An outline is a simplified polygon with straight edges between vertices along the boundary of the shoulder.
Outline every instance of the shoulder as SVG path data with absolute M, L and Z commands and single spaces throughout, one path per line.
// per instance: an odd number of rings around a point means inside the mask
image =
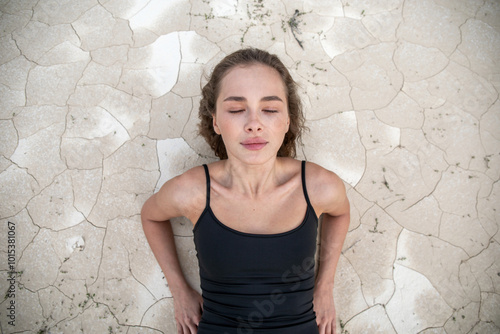
M 311 162 L 306 162 L 306 184 L 309 197 L 311 202 L 318 214 L 327 213 L 334 215 L 342 214 L 348 207 L 348 201 L 346 193 L 346 189 L 343 181 L 337 174 Z
M 181 198 L 185 201 L 189 198 L 195 197 L 202 193 L 204 197 L 206 190 L 206 175 L 203 166 L 197 166 L 173 178 L 165 183 L 166 189 L 173 194 Z
M 206 192 L 206 175 L 203 166 L 197 166 L 169 180 L 163 184 L 159 191 L 148 200 L 150 205 L 154 207 L 161 214 L 163 219 L 170 219 L 176 217 L 184 216 L 190 218 L 196 215 L 197 211 L 203 210 L 205 206 Z

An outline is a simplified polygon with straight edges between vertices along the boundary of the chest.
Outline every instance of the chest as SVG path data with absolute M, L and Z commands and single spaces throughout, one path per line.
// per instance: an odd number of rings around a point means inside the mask
M 278 189 L 274 192 L 262 197 L 251 199 L 236 195 L 228 191 L 212 191 L 210 205 L 212 211 L 216 218 L 224 225 L 230 228 L 244 233 L 261 234 L 275 234 L 289 231 L 297 227 L 303 222 L 307 209 L 307 204 L 301 186 L 294 186 L 294 187 L 283 189 Z

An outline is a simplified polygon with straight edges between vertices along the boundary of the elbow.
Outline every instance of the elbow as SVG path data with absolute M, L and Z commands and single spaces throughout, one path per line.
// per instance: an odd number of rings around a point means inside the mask
M 140 212 L 141 222 L 144 228 L 144 225 L 147 225 L 148 222 L 151 222 L 150 216 L 151 206 L 151 201 L 152 197 L 150 197 L 143 205 Z

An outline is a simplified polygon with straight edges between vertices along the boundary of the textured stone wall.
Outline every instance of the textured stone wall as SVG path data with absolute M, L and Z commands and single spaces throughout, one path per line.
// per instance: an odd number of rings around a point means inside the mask
M 282 1 L 256 0 L 127 0 L 0 0 L 0 294 L 0 324 L 2 333 L 175 333 L 171 293 L 142 233 L 139 214 L 143 202 L 168 179 L 196 165 L 215 160 L 196 130 L 200 88 L 214 64 L 227 54 L 243 46 L 255 46 L 279 55 L 299 83 L 309 127 L 299 158 L 316 162 L 336 172 L 345 180 L 352 206 L 352 220 L 336 277 L 335 300 L 342 333 L 500 333 L 500 182 L 500 2 L 496 0 L 304 0 Z M 188 280 L 196 287 L 199 282 L 190 222 L 177 218 L 174 228 L 181 259 Z

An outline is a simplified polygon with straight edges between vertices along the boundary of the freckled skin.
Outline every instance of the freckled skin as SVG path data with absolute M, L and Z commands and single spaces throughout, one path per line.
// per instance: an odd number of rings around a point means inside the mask
M 217 100 L 213 124 L 216 132 L 222 136 L 228 155 L 232 158 L 250 164 L 260 164 L 276 157 L 276 153 L 281 146 L 285 135 L 289 128 L 289 119 L 285 89 L 281 78 L 276 70 L 264 65 L 251 65 L 243 67 L 237 67 L 231 70 L 222 81 L 220 94 Z M 259 152 L 250 152 L 241 145 L 242 140 L 258 136 L 269 143 Z

